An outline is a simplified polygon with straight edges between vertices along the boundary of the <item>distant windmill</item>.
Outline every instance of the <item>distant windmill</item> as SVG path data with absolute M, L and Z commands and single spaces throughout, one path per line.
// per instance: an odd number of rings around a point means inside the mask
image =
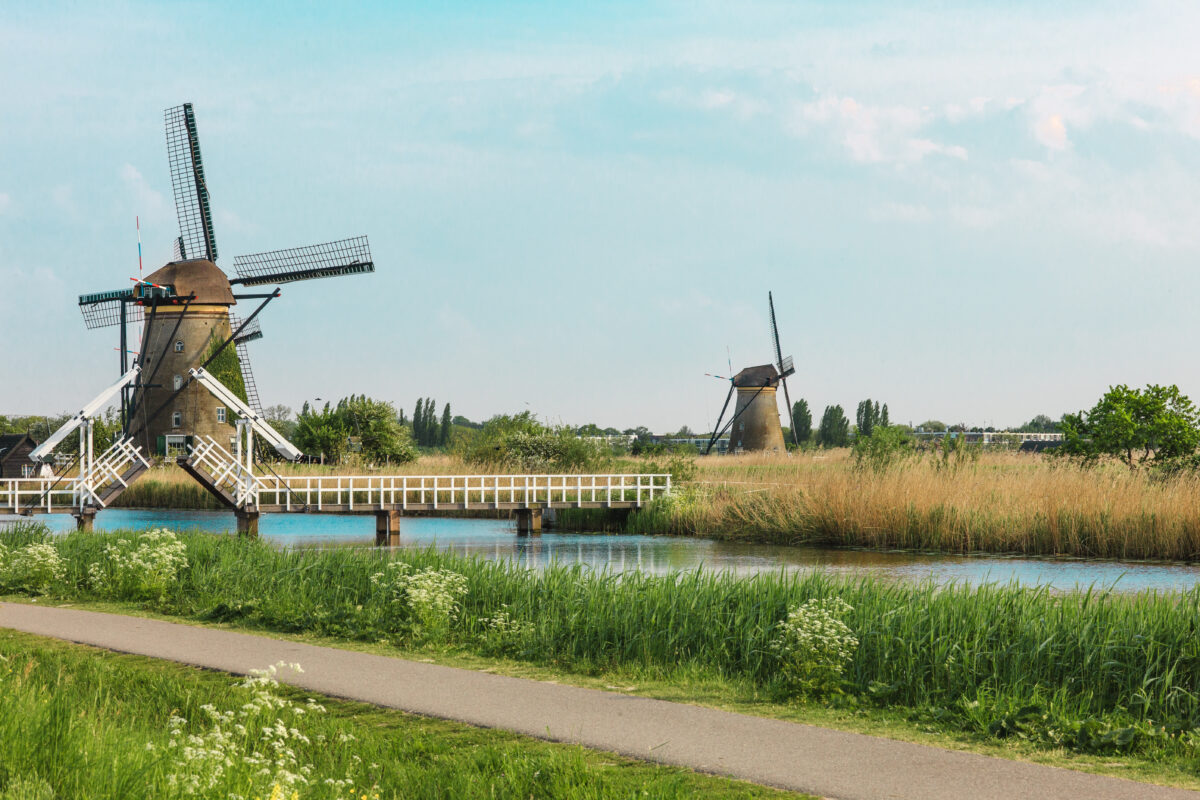
M 87 328 L 120 326 L 121 371 L 127 370 L 127 324 L 145 321 L 139 355 L 142 376 L 128 403 L 121 402 L 125 429 L 146 452 L 182 452 L 193 437 L 208 435 L 222 443 L 234 435 L 230 413 L 207 390 L 187 379 L 190 368 L 203 366 L 234 344 L 250 407 L 258 412 L 261 407 L 245 343 L 263 336 L 256 317 L 266 303 L 279 295 L 277 288 L 266 293 L 233 295 L 233 286 L 272 286 L 295 281 L 374 272 L 374 266 L 366 236 L 316 245 L 236 257 L 233 264 L 239 277 L 231 280 L 216 266 L 217 252 L 209 198 L 192 105 L 187 103 L 165 110 L 168 159 L 180 233 L 174 244 L 174 260 L 143 279 L 134 279 L 134 287 L 80 296 L 79 303 Z M 239 299 L 263 300 L 250 316 L 239 320 L 229 310 Z
M 783 357 L 774 313 L 773 296 L 769 293 L 770 316 L 776 363 L 745 368 L 735 375 L 725 376 L 708 375 L 730 381 L 729 391 L 705 451 L 709 453 L 718 440 L 728 432 L 729 436 L 728 452 L 785 449 L 776 398 L 776 387 L 782 382 L 787 399 L 786 377 L 795 373 L 792 357 Z M 738 396 L 734 412 L 727 423 L 722 424 L 735 390 Z M 789 397 L 789 419 L 791 410 Z

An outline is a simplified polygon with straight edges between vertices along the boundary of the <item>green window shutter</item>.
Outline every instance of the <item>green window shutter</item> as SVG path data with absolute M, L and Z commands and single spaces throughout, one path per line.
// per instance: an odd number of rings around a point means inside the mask
M 156 451 L 158 455 L 164 455 L 165 457 L 166 451 L 165 436 L 161 435 L 157 437 L 156 444 Z

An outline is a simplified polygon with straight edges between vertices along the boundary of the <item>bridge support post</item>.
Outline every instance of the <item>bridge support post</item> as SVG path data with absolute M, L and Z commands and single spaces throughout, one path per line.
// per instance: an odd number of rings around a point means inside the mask
M 400 545 L 400 521 L 401 511 L 390 510 L 392 511 L 375 511 L 376 531 L 375 542 L 376 546 L 389 546 L 394 547 Z
M 94 529 L 94 522 L 96 511 L 94 508 L 85 508 L 80 513 L 75 515 L 77 531 L 86 532 L 92 532 Z
M 237 523 L 237 532 L 239 536 L 246 536 L 252 538 L 257 538 L 259 531 L 259 511 L 250 509 L 239 509 L 235 511 Z
M 542 529 L 542 508 L 538 507 L 519 509 L 515 510 L 518 535 L 540 534 Z

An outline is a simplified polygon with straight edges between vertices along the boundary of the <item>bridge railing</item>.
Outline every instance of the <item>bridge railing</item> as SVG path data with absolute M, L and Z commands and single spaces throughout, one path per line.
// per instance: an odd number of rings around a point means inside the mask
M 18 514 L 30 511 L 41 513 L 71 513 L 78 504 L 76 478 L 21 478 L 21 479 L 0 479 L 0 513 Z
M 512 506 L 533 507 L 538 506 L 631 505 L 639 506 L 671 492 L 670 474 L 563 474 L 559 475 L 445 475 L 419 476 L 256 476 L 256 493 L 258 506 L 279 506 L 290 511 L 306 507 L 319 511 L 328 505 L 351 510 L 385 506 L 403 510 L 410 507 L 477 506 L 481 508 Z

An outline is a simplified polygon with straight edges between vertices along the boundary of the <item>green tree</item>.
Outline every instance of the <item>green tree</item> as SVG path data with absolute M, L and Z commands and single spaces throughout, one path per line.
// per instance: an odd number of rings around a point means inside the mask
M 931 419 L 919 424 L 917 427 L 925 432 L 941 432 L 947 430 L 947 425 L 942 421 Z
M 442 415 L 439 436 L 439 444 L 444 447 L 449 443 L 452 425 L 451 405 L 447 402 L 444 407 Z
M 294 435 L 297 424 L 292 418 L 292 410 L 287 405 L 277 404 L 268 407 L 263 410 L 263 415 L 269 425 L 285 438 L 292 439 Z
M 1200 413 L 1192 402 L 1174 386 L 1162 386 L 1150 384 L 1145 390 L 1131 389 L 1123 384 L 1111 388 L 1090 411 L 1064 415 L 1061 423 L 1064 440 L 1061 453 L 1074 457 L 1091 464 L 1103 456 L 1117 457 L 1132 469 L 1150 462 L 1161 463 L 1195 454 L 1200 441 Z
M 1019 432 L 1051 433 L 1060 431 L 1059 423 L 1055 421 L 1047 415 L 1043 414 L 1039 414 L 1028 422 L 1016 429 Z
M 890 422 L 888 408 L 887 404 L 884 402 L 879 418 L 878 424 L 882 427 L 890 427 Z
M 795 430 L 796 439 L 802 446 L 812 439 L 812 413 L 806 400 L 800 399 L 793 404 L 792 411 L 792 424 Z
M 843 447 L 849 445 L 849 421 L 845 416 L 844 411 L 840 405 L 833 405 L 825 408 L 817 433 L 817 444 L 823 447 Z
M 866 437 L 870 436 L 875 425 L 875 407 L 869 398 L 859 403 L 856 410 L 856 423 L 857 435 Z
M 306 402 L 297 421 L 294 442 L 298 447 L 311 457 L 319 457 L 328 463 L 339 464 L 346 451 L 349 433 L 342 418 L 326 403 L 323 410 L 318 412 L 310 408 Z
M 327 463 L 340 464 L 347 455 L 349 436 L 357 436 L 361 442 L 363 457 L 374 462 L 408 462 L 416 459 L 417 455 L 407 430 L 399 424 L 397 411 L 390 402 L 370 399 L 364 395 L 352 396 L 341 399 L 334 408 L 327 402 L 319 413 L 305 404 L 295 424 L 294 443 L 312 457 L 323 456 Z

